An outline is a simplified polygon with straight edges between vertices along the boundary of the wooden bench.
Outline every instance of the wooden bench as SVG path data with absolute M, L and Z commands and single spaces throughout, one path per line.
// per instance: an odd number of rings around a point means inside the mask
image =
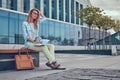
M 16 56 L 19 52 L 19 50 L 20 50 L 21 54 L 26 54 L 26 50 L 21 49 L 23 50 L 20 49 L 0 49 L 0 71 L 7 70 L 14 70 L 15 68 L 15 58 L 14 60 L 15 54 Z M 36 67 L 37 67 L 41 66 L 39 64 L 40 61 L 39 56 L 40 55 L 39 52 L 27 49 L 30 55 L 31 54 L 33 56 L 33 60 Z

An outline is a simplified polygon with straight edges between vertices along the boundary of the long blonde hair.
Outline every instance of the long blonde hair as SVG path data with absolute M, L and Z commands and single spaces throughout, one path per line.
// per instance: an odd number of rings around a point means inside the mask
M 31 16 L 33 11 L 37 11 L 38 12 L 38 16 L 37 17 L 33 22 L 33 23 L 35 27 L 35 29 L 38 29 L 38 25 L 37 25 L 39 21 L 40 17 L 40 11 L 38 9 L 34 8 L 30 10 L 28 14 L 27 20 L 26 20 L 29 24 L 31 21 Z

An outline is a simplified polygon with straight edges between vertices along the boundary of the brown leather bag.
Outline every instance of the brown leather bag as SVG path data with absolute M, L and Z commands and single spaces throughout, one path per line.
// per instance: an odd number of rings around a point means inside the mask
M 19 54 L 15 56 L 16 69 L 19 70 L 32 69 L 36 68 L 35 67 L 33 62 L 33 58 L 32 55 L 29 54 L 27 49 L 25 52 L 28 54 L 21 54 L 21 51 L 19 49 Z

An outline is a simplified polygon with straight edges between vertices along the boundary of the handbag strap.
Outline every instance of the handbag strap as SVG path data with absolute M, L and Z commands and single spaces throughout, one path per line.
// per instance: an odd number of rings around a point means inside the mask
M 23 47 L 22 48 L 18 50 L 19 56 L 21 56 L 21 52 L 23 51 L 24 52 L 25 51 L 26 52 L 28 57 L 29 57 L 28 49 Z

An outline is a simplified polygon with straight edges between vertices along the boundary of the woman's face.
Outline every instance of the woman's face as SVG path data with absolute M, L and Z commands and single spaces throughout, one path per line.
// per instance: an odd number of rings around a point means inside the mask
M 32 19 L 37 19 L 37 18 L 39 14 L 36 10 L 33 10 L 32 15 L 31 14 Z

